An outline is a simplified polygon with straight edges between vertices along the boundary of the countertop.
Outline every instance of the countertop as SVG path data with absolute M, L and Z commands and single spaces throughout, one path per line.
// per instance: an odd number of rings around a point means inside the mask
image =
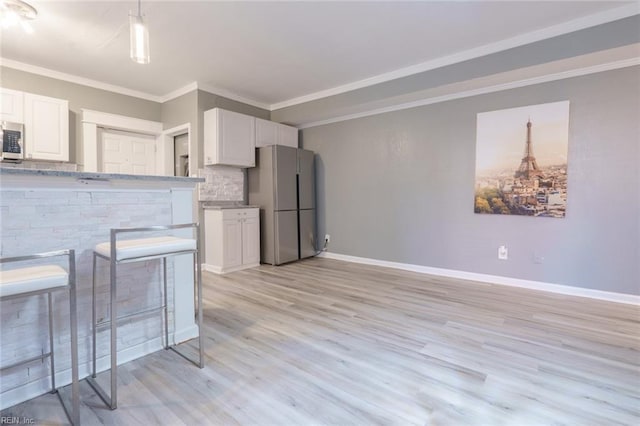
M 32 176 L 73 178 L 77 180 L 92 181 L 129 180 L 140 181 L 161 182 L 189 183 L 194 184 L 205 181 L 205 178 L 191 177 L 159 176 L 106 173 L 82 172 L 57 170 L 30 169 L 24 168 L 4 167 L 0 167 L 0 176 L 11 175 Z
M 227 205 L 208 205 L 204 204 L 203 203 L 202 208 L 206 210 L 214 210 L 235 209 L 244 209 L 259 208 L 259 206 L 255 205 L 235 205 L 231 204 Z

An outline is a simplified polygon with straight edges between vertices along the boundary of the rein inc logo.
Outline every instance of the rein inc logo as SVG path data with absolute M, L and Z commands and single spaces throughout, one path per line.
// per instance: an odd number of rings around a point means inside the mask
M 0 424 L 12 424 L 16 425 L 19 424 L 35 424 L 35 420 L 32 418 L 27 417 L 11 416 L 0 416 Z

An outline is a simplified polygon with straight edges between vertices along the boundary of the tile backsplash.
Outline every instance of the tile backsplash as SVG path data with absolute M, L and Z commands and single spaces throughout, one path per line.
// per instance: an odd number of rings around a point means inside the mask
M 205 166 L 205 168 L 199 170 L 199 177 L 204 177 L 206 182 L 199 184 L 199 201 L 235 201 L 240 202 L 244 201 L 244 195 L 245 173 L 244 169 L 227 166 Z

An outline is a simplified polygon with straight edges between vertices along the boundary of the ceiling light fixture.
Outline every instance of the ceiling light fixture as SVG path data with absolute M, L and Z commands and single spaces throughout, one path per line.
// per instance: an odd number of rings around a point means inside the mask
M 23 31 L 29 34 L 34 32 L 33 28 L 29 22 L 37 17 L 37 11 L 34 7 L 23 1 L 19 0 L 0 0 L 0 18 L 2 29 L 8 29 L 19 24 L 22 27 Z
M 140 64 L 147 64 L 150 62 L 149 43 L 149 36 L 148 29 L 143 20 L 143 16 L 141 12 L 140 0 L 138 0 L 138 11 L 137 16 L 130 12 L 129 18 L 130 20 L 130 56 L 133 61 Z

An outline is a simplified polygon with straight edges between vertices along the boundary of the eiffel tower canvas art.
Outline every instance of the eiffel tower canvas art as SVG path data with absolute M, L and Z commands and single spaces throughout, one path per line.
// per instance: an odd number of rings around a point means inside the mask
M 482 214 L 504 214 L 564 218 L 567 206 L 567 177 L 569 122 L 569 101 L 557 102 L 481 113 L 477 115 L 476 152 L 476 166 L 474 212 Z

